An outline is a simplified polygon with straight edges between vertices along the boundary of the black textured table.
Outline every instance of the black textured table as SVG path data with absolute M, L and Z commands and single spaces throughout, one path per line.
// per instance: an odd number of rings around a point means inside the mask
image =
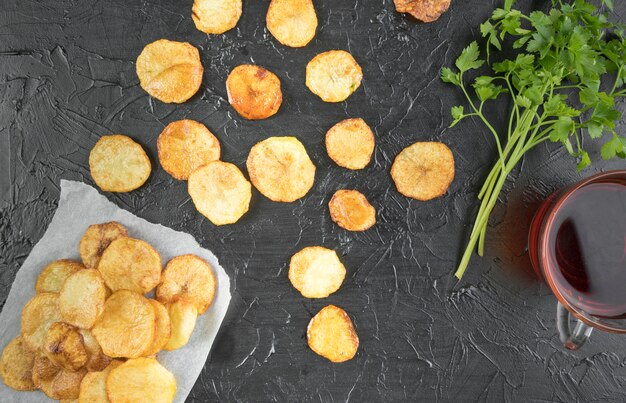
M 480 123 L 466 122 L 448 130 L 450 106 L 462 101 L 456 89 L 438 81 L 439 67 L 451 64 L 463 47 L 479 34 L 478 26 L 501 1 L 457 0 L 439 22 L 424 25 L 394 11 L 391 0 L 315 0 L 320 24 L 316 38 L 304 49 L 286 48 L 275 41 L 264 26 L 268 1 L 247 0 L 237 28 L 221 36 L 208 36 L 196 30 L 190 17 L 192 1 L 88 1 L 4 0 L 0 12 L 0 306 L 4 303 L 17 269 L 46 229 L 58 202 L 60 178 L 80 180 L 93 185 L 87 165 L 89 151 L 101 135 L 124 132 L 147 148 L 155 168 L 146 186 L 127 194 L 107 194 L 110 200 L 145 219 L 190 233 L 217 255 L 231 277 L 233 300 L 206 366 L 188 400 L 259 401 L 563 401 L 626 400 L 626 337 L 596 332 L 580 352 L 564 351 L 555 332 L 555 300 L 548 287 L 534 279 L 525 248 L 527 228 L 537 203 L 555 189 L 601 170 L 624 167 L 624 162 L 599 163 L 577 175 L 574 162 L 563 149 L 547 143 L 530 153 L 514 176 L 493 215 L 485 258 L 474 257 L 466 279 L 458 285 L 453 276 L 476 206 L 475 196 L 495 155 L 490 136 Z M 244 168 L 251 145 L 270 136 L 294 135 L 304 143 L 318 169 L 314 187 L 305 198 L 292 204 L 272 203 L 254 190 L 251 211 L 236 225 L 216 227 L 194 210 L 184 182 L 174 180 L 160 168 L 156 159 L 156 138 L 167 123 L 185 117 L 206 123 L 221 141 L 224 159 Z M 160 38 L 187 41 L 199 47 L 205 71 L 200 93 L 179 107 L 152 100 L 138 85 L 134 60 L 146 44 Z M 449 144 L 456 158 L 456 178 L 447 196 L 426 203 L 410 200 L 398 194 L 388 173 L 394 156 L 414 141 L 435 139 Z M 226 100 L 225 79 L 234 65 L 253 62 L 276 72 L 283 84 L 284 102 L 277 116 L 255 123 L 238 117 Z M 325 300 L 305 300 L 287 281 L 289 256 L 305 246 L 317 244 L 336 249 L 349 271 L 341 290 Z M 335 48 L 349 50 L 364 69 L 363 85 L 345 103 L 325 104 L 304 86 L 306 63 L 317 53 Z M 305 329 L 312 315 L 329 302 L 343 307 L 353 318 L 361 343 L 357 357 L 345 364 L 333 364 L 315 354 L 306 346 Z M 324 149 L 324 134 L 334 123 L 348 117 L 363 117 L 376 132 L 377 145 L 373 163 L 363 171 L 347 171 L 331 163 Z M 330 222 L 327 204 L 335 189 L 355 188 L 363 192 L 378 210 L 378 225 L 364 233 L 348 233 Z M 625 2 L 616 2 L 618 18 L 624 20 Z M 593 157 L 599 159 L 597 146 L 589 146 Z M 532 1 L 533 7 L 545 6 L 548 1 Z

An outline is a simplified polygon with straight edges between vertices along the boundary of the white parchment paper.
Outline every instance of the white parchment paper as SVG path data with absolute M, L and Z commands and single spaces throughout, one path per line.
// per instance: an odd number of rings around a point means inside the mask
M 128 228 L 130 236 L 147 241 L 160 253 L 164 264 L 177 255 L 193 253 L 210 263 L 217 279 L 217 291 L 213 304 L 206 313 L 198 317 L 195 329 L 188 344 L 178 350 L 158 353 L 157 360 L 175 375 L 177 384 L 176 402 L 183 402 L 190 392 L 205 363 L 214 340 L 226 313 L 231 299 L 229 278 L 212 252 L 201 247 L 191 235 L 173 230 L 161 225 L 151 223 L 119 208 L 110 202 L 95 189 L 80 182 L 62 180 L 60 201 L 53 219 L 41 240 L 36 244 L 18 272 L 0 316 L 0 349 L 4 348 L 10 341 L 20 333 L 20 319 L 22 308 L 35 293 L 34 288 L 36 279 L 41 270 L 50 262 L 58 259 L 65 258 L 80 260 L 78 249 L 79 240 L 89 225 L 116 220 Z M 0 382 L 0 402 L 51 402 L 49 398 L 39 391 L 31 392 L 16 392 Z

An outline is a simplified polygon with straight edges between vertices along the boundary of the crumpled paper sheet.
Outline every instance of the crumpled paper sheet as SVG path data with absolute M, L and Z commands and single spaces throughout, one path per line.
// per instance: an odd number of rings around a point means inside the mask
M 204 366 L 214 340 L 226 313 L 231 299 L 229 278 L 212 252 L 201 247 L 191 235 L 173 230 L 160 225 L 151 223 L 119 208 L 110 202 L 95 189 L 80 182 L 61 180 L 61 195 L 57 210 L 47 230 L 41 240 L 36 244 L 18 272 L 0 316 L 0 348 L 4 348 L 10 341 L 20 333 L 20 320 L 22 308 L 35 293 L 34 287 L 36 279 L 41 270 L 50 262 L 57 259 L 66 258 L 80 260 L 78 249 L 79 240 L 89 225 L 116 220 L 128 228 L 130 236 L 147 241 L 160 253 L 164 264 L 175 256 L 188 253 L 192 253 L 206 260 L 213 267 L 217 280 L 217 290 L 213 304 L 206 313 L 198 317 L 195 329 L 188 344 L 175 351 L 158 353 L 157 360 L 176 376 L 177 388 L 175 402 L 184 402 Z M 26 392 L 13 391 L 0 381 L 0 402 L 51 402 L 49 398 L 40 391 Z

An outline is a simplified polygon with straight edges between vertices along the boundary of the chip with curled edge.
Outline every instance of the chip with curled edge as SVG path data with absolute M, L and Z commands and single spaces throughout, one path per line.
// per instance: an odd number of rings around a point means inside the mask
M 448 10 L 452 0 L 393 0 L 397 11 L 403 13 L 408 13 L 417 19 L 423 22 L 434 22 L 444 13 Z

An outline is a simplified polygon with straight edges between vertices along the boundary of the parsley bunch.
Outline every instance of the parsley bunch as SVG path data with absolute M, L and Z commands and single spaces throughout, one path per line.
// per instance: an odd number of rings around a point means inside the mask
M 441 79 L 460 88 L 467 99 L 469 111 L 463 105 L 452 107 L 453 126 L 466 118 L 474 117 L 481 120 L 493 135 L 498 151 L 498 160 L 489 174 L 478 196 L 481 203 L 466 250 L 455 274 L 460 279 L 466 270 L 472 253 L 477 246 L 479 255 L 483 256 L 485 235 L 489 217 L 508 176 L 527 152 L 537 145 L 548 140 L 562 144 L 571 155 L 578 159 L 578 171 L 591 163 L 588 153 L 583 148 L 583 138 L 608 138 L 601 148 L 602 159 L 626 158 L 626 138 L 618 134 L 615 129 L 622 114 L 615 107 L 616 98 L 626 96 L 626 44 L 623 26 L 609 21 L 608 13 L 613 7 L 613 0 L 602 0 L 604 7 L 598 8 L 585 0 L 575 0 L 570 3 L 559 0 L 553 0 L 549 13 L 535 11 L 527 15 L 513 7 L 514 0 L 505 0 L 503 8 L 497 8 L 489 19 L 479 27 L 486 42 L 483 60 L 477 42 L 472 42 L 455 61 L 455 68 L 442 68 Z M 485 103 L 506 97 L 512 101 L 506 136 L 497 132 L 484 113 Z M 468 80 L 466 74 L 479 68 L 490 67 L 490 73 Z M 498 61 L 490 62 L 495 53 L 516 56 Z

